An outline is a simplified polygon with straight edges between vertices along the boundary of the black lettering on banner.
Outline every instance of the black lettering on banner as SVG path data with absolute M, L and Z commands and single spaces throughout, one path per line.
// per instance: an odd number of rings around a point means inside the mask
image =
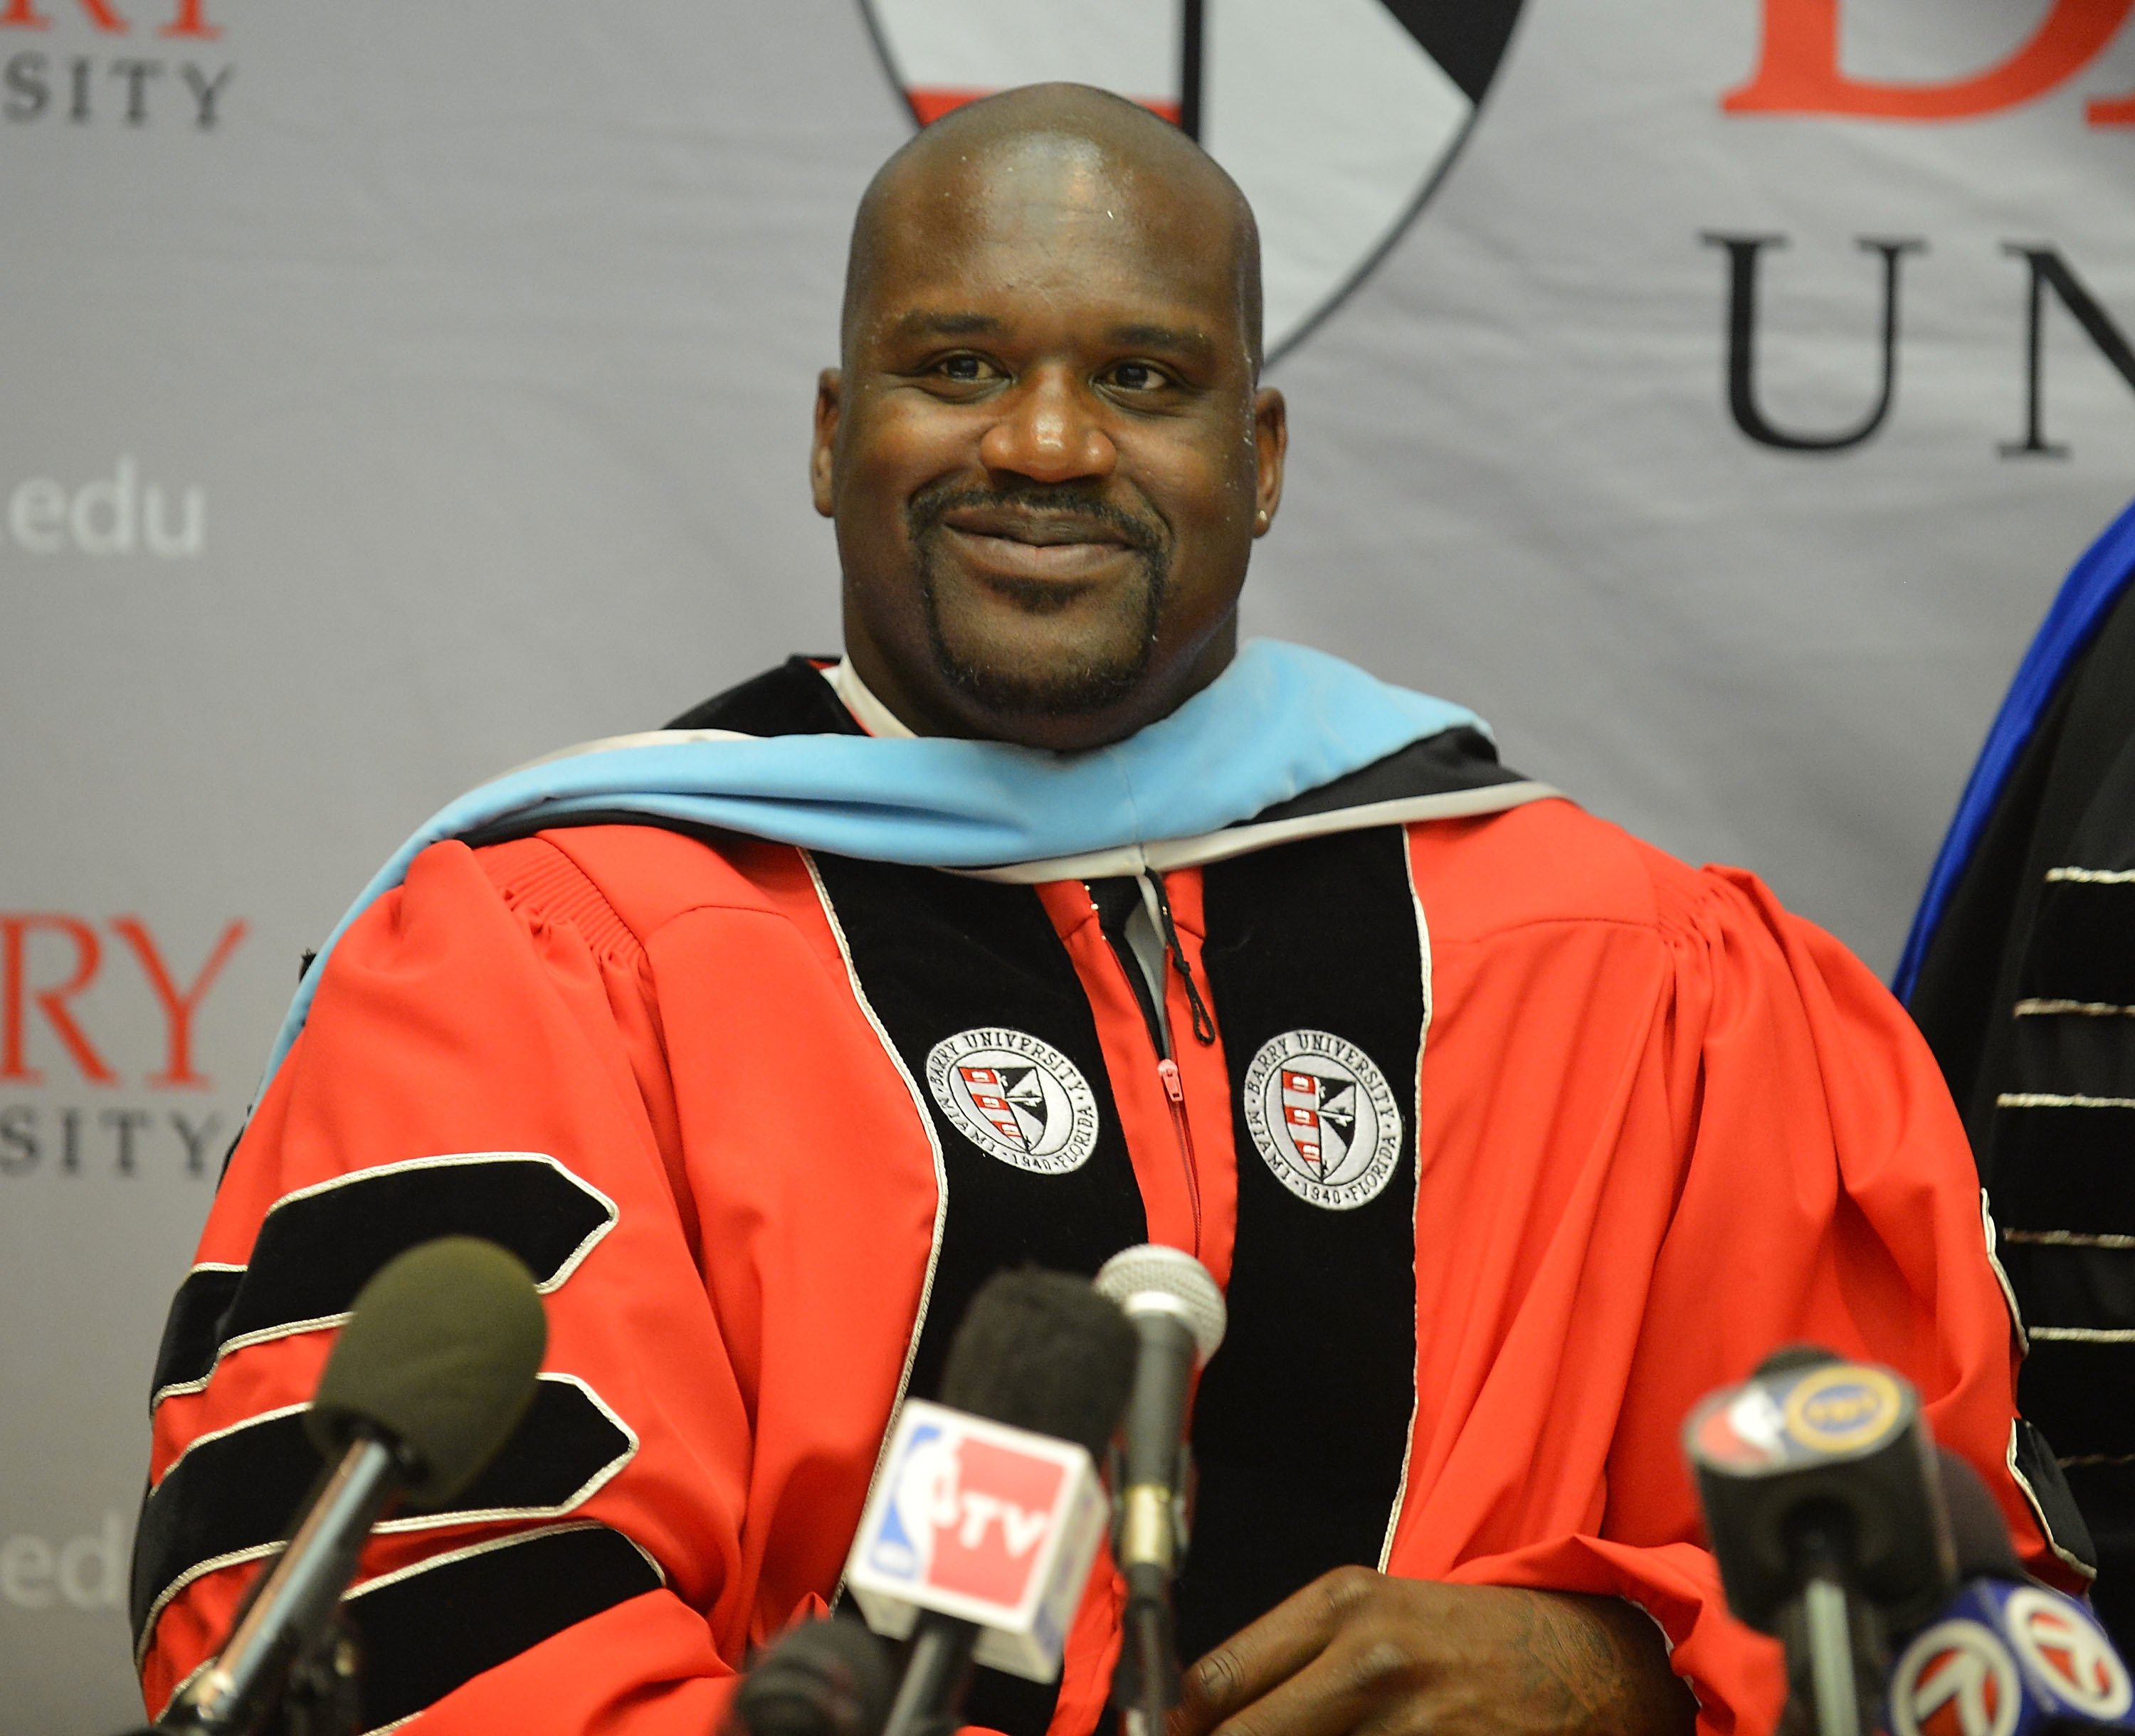
M 103 1111 L 99 1118 L 101 1124 L 117 1129 L 116 1166 L 119 1173 L 131 1177 L 137 1173 L 134 1137 L 142 1129 L 152 1124 L 154 1116 L 148 1110 L 119 1109 Z
M 137 128 L 146 124 L 148 118 L 146 94 L 147 80 L 161 75 L 163 69 L 160 62 L 129 59 L 115 60 L 109 69 L 113 76 L 124 79 L 127 88 L 126 123 Z
M 605 1196 L 545 1153 L 487 1152 L 425 1158 L 355 1172 L 292 1194 L 271 1206 L 257 1236 L 251 1260 L 235 1285 L 217 1268 L 191 1274 L 174 1300 L 155 1375 L 152 1407 L 171 1393 L 200 1390 L 221 1356 L 244 1345 L 339 1323 L 368 1279 L 398 1254 L 441 1236 L 473 1235 L 496 1242 L 521 1259 L 545 1292 L 560 1284 L 616 1221 L 616 1207 Z
M 159 101 L 155 94 L 156 83 L 173 74 L 182 83 L 189 103 L 191 123 L 196 131 L 213 131 L 221 122 L 221 101 L 236 70 L 232 64 L 212 69 L 191 61 L 177 62 L 135 56 L 116 57 L 102 63 L 90 56 L 75 56 L 61 62 L 68 94 L 65 114 L 75 124 L 90 124 L 107 111 L 134 129 L 183 113 L 171 101 Z M 0 116 L 11 122 L 35 122 L 54 111 L 54 62 L 44 51 L 31 50 L 16 53 L 0 63 Z M 114 89 L 100 107 L 96 93 L 100 83 Z
M 186 1173 L 188 1177 L 203 1177 L 207 1173 L 206 1161 L 214 1138 L 220 1132 L 222 1124 L 218 1115 L 211 1112 L 196 1126 L 183 1113 L 172 1111 L 169 1119 L 186 1148 Z
M 4 85 L 7 94 L 0 102 L 0 109 L 10 121 L 33 120 L 41 115 L 50 99 L 50 88 L 46 80 L 47 59 L 41 52 L 28 51 L 11 56 L 0 76 L 0 85 Z
M 2099 351 L 2131 388 L 2135 388 L 2135 352 L 2128 338 L 2057 251 L 2052 248 L 2003 244 L 2004 254 L 2025 259 L 2029 268 L 2027 344 L 2027 427 L 2024 438 L 2000 447 L 2002 457 L 2034 455 L 2060 457 L 2069 456 L 2069 447 L 2049 442 L 2044 433 L 2045 299 L 2050 288 Z
M 201 69 L 189 62 L 181 68 L 182 75 L 195 100 L 196 128 L 201 131 L 211 130 L 218 123 L 218 102 L 224 89 L 235 73 L 235 66 L 225 66 L 210 80 Z
M 1199 1656 L 1322 1574 L 1342 1564 L 1379 1565 L 1403 1485 L 1416 1395 L 1416 1085 L 1427 1016 L 1422 941 L 1402 827 L 1383 827 L 1300 841 L 1213 865 L 1204 871 L 1205 966 L 1232 1082 L 1239 1202 L 1226 1339 L 1199 1383 L 1191 1434 L 1199 1481 L 1193 1541 L 1179 1588 L 1182 1655 Z M 1265 1048 L 1286 1052 L 1302 1037 L 1329 1057 L 1293 1062 L 1301 1086 L 1307 1071 L 1366 1079 L 1365 1057 L 1398 1121 L 1398 1134 L 1373 1110 L 1375 1133 L 1392 1145 L 1370 1194 L 1282 1181 L 1254 1141 L 1253 1124 L 1294 1094 L 1279 1074 L 1256 1103 L 1247 1100 L 1255 1061 Z M 1363 1107 L 1348 1099 L 1351 1136 L 1363 1137 Z
M 22 1174 L 35 1168 L 41 1153 L 36 1137 L 37 1117 L 35 1105 L 17 1103 L 0 1110 L 0 1173 Z
M 144 1651 L 155 1620 L 169 1599 L 203 1574 L 276 1552 L 323 1466 L 303 1429 L 304 1405 L 268 1414 L 193 1442 L 145 1498 L 136 1535 L 129 1608 L 138 1649 Z M 543 1374 L 529 1411 L 496 1459 L 448 1510 L 388 1520 L 377 1529 L 391 1532 L 556 1517 L 579 1507 L 622 1468 L 637 1451 L 637 1438 L 588 1385 L 574 1376 Z
M 1879 254 L 1882 259 L 1881 383 L 1879 397 L 1866 414 L 1852 427 L 1832 434 L 1803 434 L 1783 430 L 1766 416 L 1759 402 L 1755 357 L 1758 317 L 1760 259 L 1764 249 L 1785 247 L 1788 239 L 1780 235 L 1728 235 L 1707 232 L 1701 239 L 1707 244 L 1726 249 L 1730 264 L 1726 379 L 1729 409 L 1736 425 L 1750 439 L 1778 450 L 1831 454 L 1861 446 L 1875 435 L 1887 419 L 1895 402 L 1899 331 L 1900 260 L 1904 254 L 1926 251 L 1924 240 L 1859 239 L 1860 249 Z

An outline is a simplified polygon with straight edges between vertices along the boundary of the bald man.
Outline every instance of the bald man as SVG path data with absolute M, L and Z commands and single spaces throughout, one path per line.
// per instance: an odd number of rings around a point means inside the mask
M 2035 1564 L 2074 1584 L 2043 1527 L 2051 1468 L 2012 1414 L 2012 1341 L 1955 1114 L 1912 1028 L 1861 966 L 1740 873 L 1685 868 L 1503 767 L 1473 715 L 1294 646 L 1237 645 L 1237 606 L 1251 547 L 1279 510 L 1287 424 L 1260 370 L 1259 258 L 1251 214 L 1227 177 L 1175 129 L 1101 92 L 1048 85 L 978 102 L 927 128 L 875 177 L 854 228 L 839 366 L 818 382 L 811 483 L 837 535 L 847 655 L 788 662 L 645 736 L 595 744 L 474 792 L 411 839 L 329 943 L 300 993 L 165 1336 L 133 1602 L 148 1706 L 159 1710 L 210 1653 L 316 1468 L 295 1421 L 347 1298 L 392 1252 L 446 1229 L 491 1236 L 521 1255 L 549 1297 L 552 1347 L 540 1399 L 499 1463 L 446 1514 L 404 1516 L 375 1541 L 347 1608 L 366 1644 L 367 1727 L 697 1735 L 714 1727 L 750 1651 L 830 1601 L 897 1404 L 934 1389 L 950 1332 L 986 1277 L 1027 1261 L 1079 1273 L 1145 1240 L 1191 1250 L 1226 1288 L 1231 1330 L 1195 1395 L 1198 1515 L 1177 1597 L 1189 1672 L 1174 1736 L 1766 1729 L 1783 1694 L 1775 1651 L 1727 1620 L 1675 1445 L 1689 1405 L 1783 1342 L 1810 1338 L 1902 1367 L 1920 1386 L 1937 1432 L 1987 1475 Z M 1053 1685 L 980 1673 L 969 1714 L 1013 1736 L 1083 1736 L 1101 1721 L 1120 1637 L 1116 1583 L 1096 1575 Z

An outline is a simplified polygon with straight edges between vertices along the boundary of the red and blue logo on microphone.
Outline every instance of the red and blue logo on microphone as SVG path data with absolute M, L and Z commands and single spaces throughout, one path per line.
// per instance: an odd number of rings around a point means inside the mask
M 1006 1611 L 1022 1604 L 1069 1469 L 1050 1456 L 990 1442 L 922 1420 L 913 1429 L 888 1480 L 889 1501 L 869 1555 L 872 1564 L 886 1574 L 984 1601 Z
M 1997 1580 L 1973 1580 L 1961 1589 L 1940 1619 L 1915 1637 L 1899 1659 L 1891 1680 L 1888 1726 L 1894 1736 L 2023 1736 L 2032 1729 L 2135 1729 L 2135 1683 L 2094 1618 L 2075 1601 L 2041 1587 Z
M 1105 1504 L 1095 1468 L 1081 1447 L 914 1400 L 904 1406 L 849 1559 L 845 1579 L 872 1628 L 893 1637 L 904 1637 L 923 1608 L 973 1622 L 982 1629 L 975 1656 L 979 1662 L 1039 1680 L 1052 1680 L 1104 1525 Z

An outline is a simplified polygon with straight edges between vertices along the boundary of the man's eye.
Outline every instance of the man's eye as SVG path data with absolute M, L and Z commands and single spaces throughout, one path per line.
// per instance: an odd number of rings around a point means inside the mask
M 1154 365 L 1140 362 L 1126 362 L 1116 365 L 1110 370 L 1108 377 L 1111 383 L 1126 392 L 1137 394 L 1158 390 L 1171 383 L 1169 375 Z
M 936 365 L 936 371 L 944 377 L 957 383 L 985 383 L 999 377 L 997 370 L 982 357 L 971 355 L 959 355 L 948 357 Z

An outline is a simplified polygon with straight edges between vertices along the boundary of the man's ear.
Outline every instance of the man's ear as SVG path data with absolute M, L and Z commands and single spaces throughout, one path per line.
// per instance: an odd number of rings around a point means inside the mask
M 813 435 L 810 455 L 810 476 L 813 503 L 818 513 L 828 518 L 833 512 L 833 452 L 841 403 L 842 379 L 840 370 L 832 367 L 820 373 L 814 408 Z
M 1281 496 L 1287 441 L 1286 407 L 1281 391 L 1263 387 L 1256 392 L 1254 409 L 1256 468 L 1256 534 L 1265 534 L 1278 510 Z

